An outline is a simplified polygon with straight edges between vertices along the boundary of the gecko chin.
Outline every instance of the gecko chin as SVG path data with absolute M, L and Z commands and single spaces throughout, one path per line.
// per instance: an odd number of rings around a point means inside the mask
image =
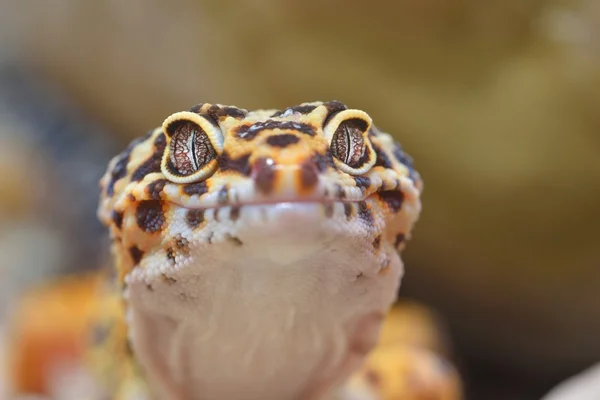
M 139 266 L 128 276 L 127 303 L 132 346 L 145 367 L 150 381 L 160 398 L 189 399 L 285 399 L 310 398 L 347 375 L 358 365 L 374 344 L 383 314 L 396 295 L 403 269 L 399 256 L 390 242 L 381 238 L 384 214 L 373 209 L 368 201 L 355 203 L 287 203 L 244 205 L 235 210 L 228 206 L 204 211 L 202 224 L 193 230 L 176 220 L 186 218 L 190 209 L 176 208 L 165 242 L 174 241 L 165 254 L 158 252 L 146 255 Z M 180 242 L 185 242 L 185 248 L 176 248 Z M 288 362 L 300 358 L 302 363 Z

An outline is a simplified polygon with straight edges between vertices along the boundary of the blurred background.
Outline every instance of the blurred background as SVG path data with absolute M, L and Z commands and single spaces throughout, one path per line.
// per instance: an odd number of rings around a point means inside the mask
M 443 318 L 453 343 L 469 399 L 537 399 L 559 382 L 600 360 L 600 133 L 600 3 L 594 0 L 535 0 L 265 1 L 74 1 L 0 0 L 0 288 L 1 320 L 9 315 L 19 293 L 35 284 L 73 272 L 96 269 L 107 263 L 104 230 L 96 219 L 97 183 L 109 160 L 133 138 L 160 124 L 165 116 L 200 102 L 231 104 L 246 108 L 282 108 L 306 101 L 335 99 L 368 112 L 380 128 L 394 135 L 413 157 L 425 182 L 424 211 L 405 254 L 406 274 L 400 294 L 425 304 Z

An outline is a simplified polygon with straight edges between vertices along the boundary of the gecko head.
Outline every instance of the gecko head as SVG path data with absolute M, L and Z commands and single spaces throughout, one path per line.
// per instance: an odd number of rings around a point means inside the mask
M 98 214 L 102 222 L 109 227 L 120 271 L 124 275 L 137 269 L 153 275 L 184 267 L 193 261 L 194 253 L 209 257 L 211 247 L 228 246 L 232 249 L 220 252 L 226 257 L 240 247 L 271 237 L 278 247 L 288 243 L 300 247 L 306 238 L 333 241 L 337 238 L 350 237 L 352 242 L 372 247 L 374 253 L 384 244 L 401 249 L 420 213 L 420 196 L 422 182 L 410 159 L 387 133 L 378 130 L 367 113 L 347 107 L 338 101 L 305 103 L 282 110 L 265 110 L 249 111 L 231 106 L 200 104 L 187 111 L 175 113 L 164 120 L 162 126 L 135 140 L 120 154 L 113 159 L 101 181 L 101 199 Z

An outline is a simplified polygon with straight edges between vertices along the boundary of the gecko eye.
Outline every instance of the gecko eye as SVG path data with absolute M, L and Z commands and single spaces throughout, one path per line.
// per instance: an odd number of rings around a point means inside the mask
M 326 136 L 330 142 L 330 150 L 337 166 L 346 173 L 356 175 L 365 173 L 373 166 L 376 160 L 376 156 L 369 139 L 368 132 L 371 125 L 371 118 L 365 113 L 358 110 L 345 110 L 335 115 L 328 123 L 324 130 Z
M 168 117 L 163 124 L 163 132 L 167 139 L 167 146 L 162 160 L 161 167 L 162 172 L 169 180 L 179 183 L 187 183 L 206 179 L 217 169 L 217 158 L 223 148 L 223 138 L 219 129 L 201 115 L 189 112 L 179 112 Z

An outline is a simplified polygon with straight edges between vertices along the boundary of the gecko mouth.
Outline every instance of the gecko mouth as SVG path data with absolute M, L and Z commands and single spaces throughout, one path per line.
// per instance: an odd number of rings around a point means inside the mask
M 370 213 L 370 208 L 366 200 L 351 201 L 327 200 L 317 201 L 313 200 L 293 201 L 265 201 L 247 202 L 238 204 L 207 207 L 188 207 L 176 204 L 179 207 L 188 211 L 202 212 L 204 220 L 218 223 L 227 221 L 235 223 L 240 222 L 256 223 L 256 224 L 293 222 L 301 224 L 329 219 L 341 221 L 348 220 Z
M 190 210 L 218 210 L 228 208 L 261 207 L 273 207 L 282 206 L 287 207 L 307 205 L 321 205 L 326 208 L 333 206 L 338 203 L 344 205 L 356 205 L 359 207 L 364 207 L 367 200 L 374 195 L 370 195 L 363 199 L 355 199 L 353 200 L 324 198 L 320 199 L 284 199 L 262 200 L 239 202 L 228 203 L 213 205 L 195 205 L 185 204 L 174 201 L 169 201 L 172 205 Z

